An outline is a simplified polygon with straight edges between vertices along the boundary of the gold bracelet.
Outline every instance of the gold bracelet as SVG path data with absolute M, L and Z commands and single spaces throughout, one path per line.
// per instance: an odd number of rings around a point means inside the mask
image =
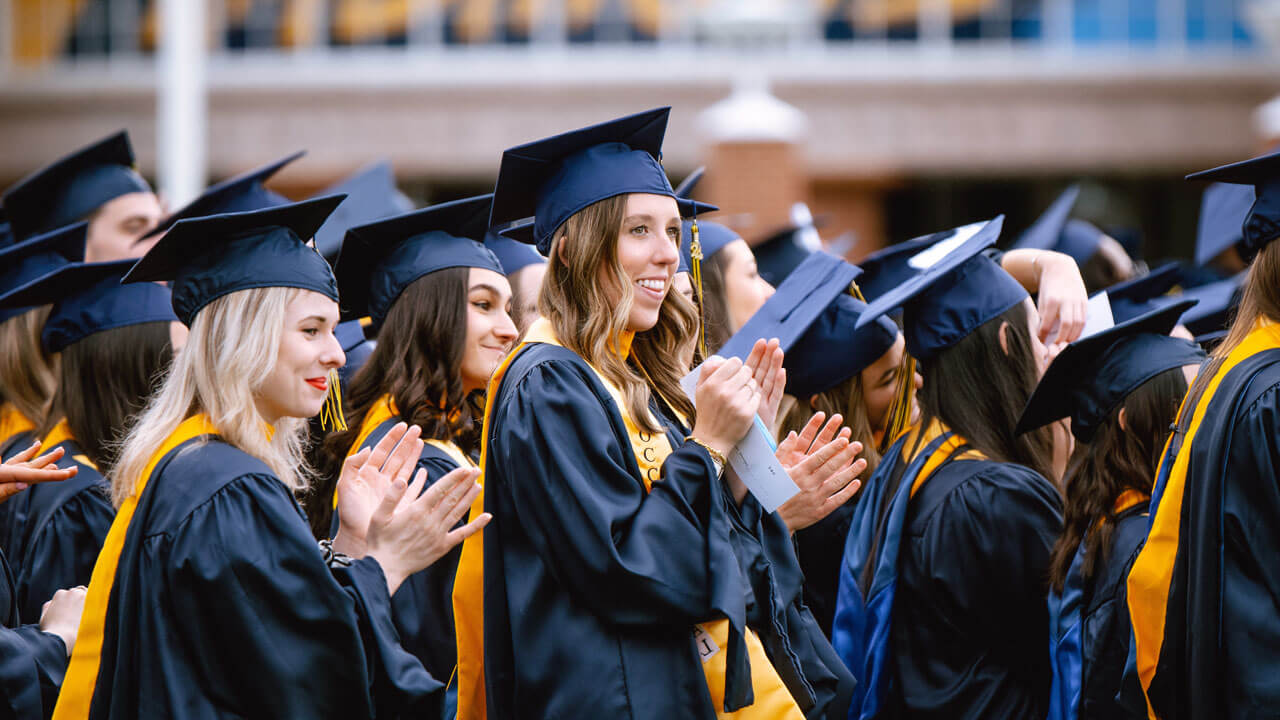
M 706 443 L 691 435 L 688 435 L 685 440 L 696 444 L 703 448 L 717 465 L 719 469 L 723 469 L 727 465 L 727 461 L 724 455 Z

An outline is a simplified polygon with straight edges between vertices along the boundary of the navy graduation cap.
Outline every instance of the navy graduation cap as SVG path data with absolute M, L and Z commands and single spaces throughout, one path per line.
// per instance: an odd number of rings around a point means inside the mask
M 4 210 L 9 220 L 13 237 L 18 241 L 82 220 L 103 204 L 122 195 L 139 192 L 152 193 L 150 186 L 134 169 L 135 158 L 126 132 L 121 131 L 66 156 L 30 175 L 8 190 L 3 197 Z
M 58 229 L 0 249 L 0 293 L 6 294 L 72 262 L 83 261 L 87 223 L 82 222 Z M 15 306 L 0 307 L 0 323 L 27 312 L 35 306 Z
M 1226 279 L 1187 289 L 1176 298 L 1196 299 L 1199 303 L 1182 314 L 1181 322 L 1195 336 L 1206 335 L 1226 328 L 1239 301 L 1239 296 L 1248 270 Z
M 306 243 L 344 197 L 330 196 L 268 209 L 181 220 L 142 257 L 124 279 L 126 283 L 163 280 L 171 282 L 173 308 L 180 320 L 189 327 L 200 309 L 215 299 L 239 290 L 268 287 L 290 287 L 316 291 L 338 302 L 336 282 L 328 264 L 318 252 Z
M 343 194 L 348 197 L 329 217 L 315 235 L 316 248 L 330 261 L 334 261 L 339 253 L 346 231 L 355 226 L 369 223 L 413 210 L 415 205 L 396 187 L 394 174 L 391 164 L 384 160 L 375 163 L 319 193 L 316 197 Z
M 724 346 L 716 351 L 717 356 L 745 359 L 758 339 L 778 338 L 785 355 L 832 302 L 842 293 L 847 292 L 860 271 L 857 267 L 822 251 L 817 251 L 809 256 Z
M 835 298 L 791 348 L 784 348 L 784 363 L 787 373 L 786 392 L 798 398 L 806 398 L 830 389 L 863 370 L 874 363 L 893 347 L 899 334 L 898 326 L 887 317 L 880 317 L 870 324 L 855 330 L 856 323 L 868 306 L 847 293 L 843 293 Z
M 1078 265 L 1084 265 L 1097 251 L 1099 244 L 1105 233 L 1093 224 L 1079 219 L 1069 219 L 1063 228 L 1056 245 L 1053 249 L 1066 254 L 1073 258 Z
M 953 239 L 963 240 L 953 250 L 949 244 L 932 247 L 912 257 L 908 263 L 919 271 L 903 283 L 871 301 L 856 323 L 859 329 L 901 307 L 907 348 L 912 356 L 922 361 L 928 361 L 941 351 L 955 344 L 981 326 L 1030 296 L 1007 272 L 982 252 L 998 240 L 1004 215 L 982 224 L 959 229 Z
M 249 212 L 289 204 L 289 199 L 266 188 L 263 184 L 285 166 L 303 156 L 306 151 L 298 151 L 265 166 L 251 170 L 211 186 L 184 207 L 169 215 L 144 237 L 149 237 L 166 231 L 180 220 L 229 213 Z
M 41 334 L 42 345 L 47 352 L 57 352 L 95 333 L 126 326 L 152 322 L 170 322 L 177 319 L 172 311 L 169 288 L 156 283 L 121 284 L 121 279 L 134 263 L 132 259 L 101 263 L 68 263 L 0 297 L 0 307 L 22 307 L 49 304 L 53 305 Z
M 735 231 L 722 224 L 705 220 L 698 220 L 699 240 L 702 250 L 702 262 L 706 262 L 727 245 L 739 239 L 739 234 Z M 690 272 L 692 267 L 691 253 L 692 249 L 692 221 L 687 220 L 682 223 L 681 242 L 681 254 L 679 272 Z
M 534 264 L 546 263 L 546 259 L 528 244 L 516 241 L 501 235 L 497 232 L 490 230 L 485 234 L 484 245 L 496 256 L 506 275 L 510 276 L 522 269 Z
M 375 328 L 379 326 L 394 302 L 408 285 L 423 276 L 442 269 L 458 267 L 479 267 L 503 274 L 503 268 L 494 254 L 481 243 L 487 230 L 492 195 L 484 195 L 433 206 L 348 230 L 336 268 L 344 309 L 350 317 L 370 316 Z
M 1061 237 L 1080 192 L 1080 185 L 1074 184 L 1066 189 L 1018 239 L 1012 246 L 1013 249 L 1029 249 L 1052 250 L 1058 249 Z
M 1162 372 L 1186 365 L 1199 365 L 1206 355 L 1197 343 L 1168 335 L 1184 311 L 1195 304 L 1195 300 L 1184 300 L 1163 306 L 1070 344 L 1052 362 L 1030 397 L 1016 428 L 1017 435 L 1028 432 L 1065 417 L 1070 417 L 1072 433 L 1081 442 L 1090 442 L 1101 424 L 1129 394 Z
M 1255 254 L 1265 245 L 1280 236 L 1280 152 L 1255 158 L 1188 175 L 1187 180 L 1202 180 L 1253 186 L 1255 196 L 1241 228 L 1241 239 L 1238 246 L 1245 262 L 1250 262 Z
M 1182 268 L 1178 262 L 1169 262 L 1141 276 L 1123 281 L 1105 289 L 1111 307 L 1113 320 L 1118 324 L 1166 305 L 1178 298 L 1173 292 L 1179 285 L 1182 275 Z
M 858 279 L 859 290 L 867 301 L 871 301 L 903 283 L 920 272 L 909 264 L 910 259 L 921 252 L 939 243 L 949 240 L 955 245 L 967 238 L 966 229 L 980 227 L 982 223 L 950 229 L 914 238 L 885 247 L 869 255 L 857 264 L 864 272 Z
M 760 276 L 776 287 L 786 279 L 815 249 L 807 247 L 800 241 L 800 233 L 811 228 L 807 226 L 791 225 L 769 236 L 752 248 Z
M 677 197 L 660 163 L 661 150 L 670 108 L 662 107 L 510 148 L 504 151 L 494 193 L 493 207 L 489 225 L 496 226 L 532 217 L 534 223 L 515 226 L 501 232 L 504 236 L 536 245 L 541 255 L 548 256 L 555 231 L 571 216 L 594 203 L 620 195 L 636 193 L 665 195 L 676 199 L 683 215 L 714 211 L 716 207 Z
M 1227 183 L 1212 183 L 1205 190 L 1202 196 L 1196 236 L 1195 263 L 1203 267 L 1220 254 L 1241 242 L 1243 238 L 1243 226 L 1255 201 L 1255 191 L 1253 186 Z

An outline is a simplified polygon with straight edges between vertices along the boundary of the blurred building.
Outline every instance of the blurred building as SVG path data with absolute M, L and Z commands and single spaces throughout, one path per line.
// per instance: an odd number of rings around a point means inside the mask
M 1270 43 L 1280 38 L 1278 0 L 207 0 L 207 170 L 212 181 L 304 147 L 310 155 L 284 172 L 275 186 L 299 197 L 377 158 L 390 158 L 405 189 L 421 203 L 490 188 L 502 147 L 657 104 L 675 106 L 664 161 L 675 181 L 711 155 L 698 116 L 743 82 L 762 84 L 807 120 L 798 153 L 808 182 L 798 194 L 829 221 L 822 234 L 852 238 L 852 258 L 886 242 L 1006 211 L 1012 229 L 1025 227 L 1068 180 L 1088 180 L 1077 212 L 1139 240 L 1149 256 L 1188 255 L 1200 193 L 1178 179 L 1187 172 L 1256 154 L 1260 148 L 1250 126 L 1253 109 L 1280 91 L 1280 61 Z M 157 0 L 0 0 L 0 187 L 78 144 L 124 126 L 132 132 L 144 172 L 155 170 Z

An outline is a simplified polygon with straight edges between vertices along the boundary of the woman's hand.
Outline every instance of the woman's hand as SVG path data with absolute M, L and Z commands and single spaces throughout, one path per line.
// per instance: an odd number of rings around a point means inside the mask
M 74 588 L 57 590 L 52 598 L 43 604 L 39 625 L 41 630 L 58 636 L 63 640 L 69 658 L 74 646 L 83 610 L 87 590 L 83 585 Z
M 767 427 L 773 427 L 784 393 L 786 382 L 786 375 L 783 366 L 784 354 L 779 345 L 778 339 L 774 338 L 767 341 L 763 339 L 757 340 L 748 357 L 745 364 L 752 369 L 752 378 L 761 389 L 761 401 L 757 414 Z
M 801 492 L 779 507 L 777 511 L 791 532 L 808 527 L 818 522 L 852 498 L 861 487 L 858 477 L 866 469 L 867 461 L 858 457 L 863 451 L 862 443 L 849 441 L 851 430 L 839 427 L 843 417 L 836 413 L 824 426 L 824 414 L 820 412 L 814 415 L 798 435 L 794 431 L 779 445 L 777 457 Z
M 759 409 L 762 397 L 760 388 L 752 377 L 752 369 L 736 358 L 724 359 L 714 355 L 703 364 L 696 389 L 697 420 L 691 435 L 726 457 L 749 430 Z
M 458 544 L 484 527 L 492 517 L 484 512 L 474 520 L 458 528 L 453 528 L 467 512 L 482 490 L 477 481 L 481 472 L 474 468 L 459 468 L 445 475 L 423 492 L 427 472 L 419 469 L 412 484 L 406 486 L 401 478 L 394 480 L 371 519 L 367 537 L 368 555 L 378 560 L 387 579 L 389 592 L 393 594 L 407 577 L 431 565 Z
M 67 468 L 61 469 L 54 464 L 64 456 L 66 449 L 59 447 L 39 457 L 34 457 L 39 450 L 40 444 L 38 441 L 0 466 L 0 503 L 35 483 L 61 481 L 74 477 L 79 469 L 73 465 Z
M 1079 339 L 1086 325 L 1088 297 L 1084 283 L 1078 267 L 1072 257 L 1056 252 L 1044 252 L 1037 258 L 1038 276 L 1038 310 L 1041 317 L 1040 337 L 1042 341 L 1048 342 L 1055 328 L 1058 332 L 1052 340 L 1055 345 L 1064 345 Z
M 338 501 L 339 531 L 334 541 L 334 550 L 358 559 L 366 554 L 366 537 L 373 515 L 396 479 L 407 482 L 417 464 L 424 443 L 420 440 L 421 430 L 418 426 L 408 426 L 404 423 L 397 423 L 370 451 L 367 447 L 344 461 L 336 489 Z

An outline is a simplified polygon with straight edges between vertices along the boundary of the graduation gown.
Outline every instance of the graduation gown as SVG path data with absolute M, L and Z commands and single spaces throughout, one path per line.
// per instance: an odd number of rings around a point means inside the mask
M 747 586 L 730 539 L 729 499 L 705 450 L 667 430 L 672 450 L 663 463 L 642 476 L 624 419 L 595 372 L 575 353 L 550 343 L 525 344 L 490 386 L 483 507 L 494 517 L 483 533 L 483 682 L 489 718 L 624 717 L 637 719 L 716 718 L 718 708 L 710 692 L 699 647 L 709 663 L 725 657 L 727 710 L 752 703 L 743 634 Z M 695 624 L 729 618 L 728 647 L 699 646 L 693 631 Z M 468 668 L 460 650 L 459 712 L 472 714 Z M 455 594 L 455 614 L 465 597 Z M 459 625 L 460 644 L 468 636 Z M 640 480 L 652 480 L 650 492 Z
M 872 548 L 894 548 L 893 558 L 880 558 L 874 589 L 881 583 L 883 563 L 898 560 L 888 615 L 888 636 L 875 639 L 883 649 L 886 696 L 879 717 L 954 718 L 1044 718 L 1048 707 L 1050 675 L 1046 578 L 1050 551 L 1061 530 L 1061 504 L 1056 488 L 1036 472 L 1019 465 L 965 457 L 963 439 L 949 452 L 946 444 L 929 449 L 909 465 L 901 458 L 905 437 L 893 445 L 868 485 L 872 493 L 857 506 L 866 523 L 855 522 L 847 544 L 834 632 L 838 648 L 847 647 L 851 623 L 866 621 L 853 615 L 869 611 L 851 600 L 848 591 L 860 581 L 861 565 Z M 911 489 L 891 538 L 879 510 Z M 902 479 L 891 494 L 888 479 L 897 472 Z M 862 658 L 845 657 L 857 669 Z M 923 461 L 930 454 L 941 463 Z
M 840 567 L 845 544 L 858 498 L 856 495 L 851 501 L 840 507 L 812 526 L 797 531 L 794 535 L 796 552 L 804 577 L 804 600 L 824 632 L 830 637 L 835 611 Z
M 458 546 L 424 570 L 414 574 L 405 580 L 392 598 L 392 615 L 403 647 L 417 657 L 434 678 L 450 678 L 453 674 L 457 659 L 452 602 L 453 581 L 461 551 Z M 424 444 L 416 467 L 427 472 L 427 488 L 449 472 L 459 467 L 459 458 L 437 444 Z M 402 420 L 398 415 L 378 424 L 354 450 L 375 446 L 394 425 Z
M 59 424 L 46 440 L 45 452 L 61 447 L 65 450 L 63 467 L 69 459 L 79 470 L 73 478 L 59 482 L 37 483 L 0 505 L 0 536 L 14 565 L 18 610 L 22 617 L 38 619 L 43 605 L 57 590 L 89 583 L 95 561 L 115 515 L 107 482 L 76 442 L 59 430 L 65 424 Z
M 67 663 L 67 651 L 62 639 L 55 635 L 41 631 L 36 624 L 22 625 L 14 595 L 13 578 L 4 554 L 0 551 L 0 660 L 0 720 L 38 720 L 51 716 Z
M 1156 480 L 1150 536 L 1128 576 L 1128 601 L 1134 628 L 1137 671 L 1154 715 L 1166 719 L 1271 717 L 1280 705 L 1280 675 L 1274 669 L 1280 641 L 1280 513 L 1280 324 L 1260 324 L 1227 358 L 1196 405 L 1186 436 L 1176 433 Z
M 1052 720 L 1084 719 L 1119 720 L 1144 717 L 1144 713 L 1136 714 L 1117 700 L 1124 684 L 1134 680 L 1124 675 L 1129 652 L 1131 628 L 1126 600 L 1126 577 L 1145 540 L 1149 522 L 1147 497 L 1143 494 L 1141 502 L 1118 512 L 1107 557 L 1087 583 L 1080 575 L 1084 555 L 1078 550 L 1061 594 L 1051 593 L 1049 597 L 1050 611 L 1055 634 L 1072 635 L 1055 647 L 1053 698 L 1054 709 L 1049 716 Z
M 159 459 L 133 510 L 124 505 L 95 572 L 77 645 L 56 717 L 311 718 L 433 717 L 439 715 L 444 690 L 398 642 L 390 614 L 390 600 L 380 566 L 370 557 L 332 568 L 327 565 L 292 494 L 262 462 L 211 435 L 184 441 Z M 97 621 L 101 623 L 100 654 L 84 638 Z M 119 547 L 118 559 L 107 551 Z

